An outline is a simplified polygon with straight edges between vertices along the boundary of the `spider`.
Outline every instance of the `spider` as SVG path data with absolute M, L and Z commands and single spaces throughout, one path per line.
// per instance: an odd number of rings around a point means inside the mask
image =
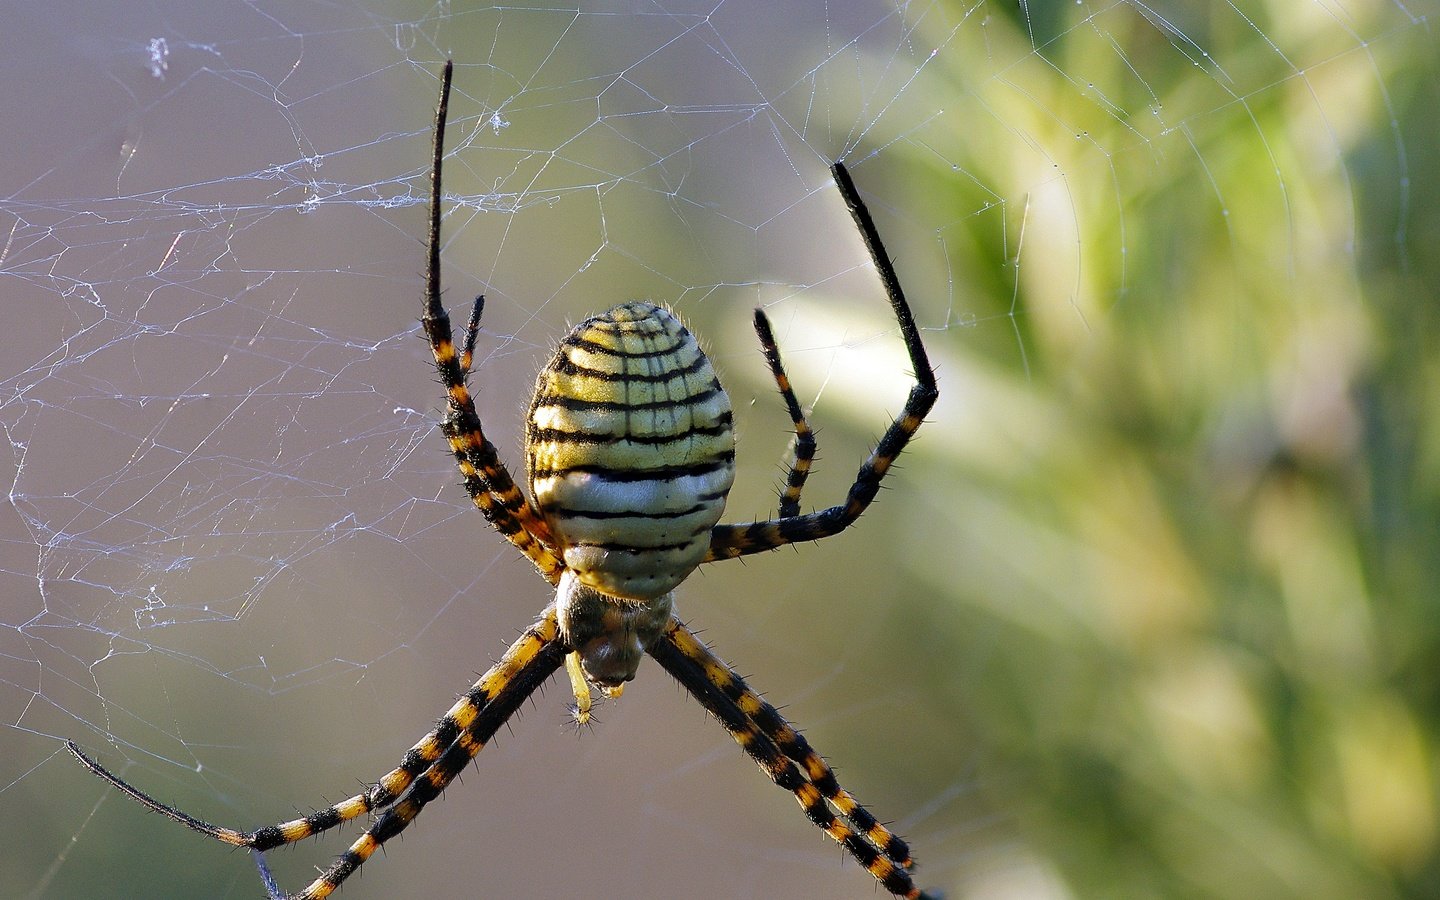
M 563 665 L 568 671 L 581 723 L 591 715 L 591 688 L 618 697 L 647 652 L 717 719 L 773 782 L 794 794 L 808 818 L 840 844 L 892 894 L 910 899 L 927 896 L 912 882 L 910 849 L 840 786 L 830 767 L 791 725 L 681 623 L 672 610 L 673 589 L 699 565 L 835 535 L 852 524 L 873 500 L 886 473 L 938 397 L 935 379 L 914 320 L 875 226 L 843 163 L 832 165 L 833 178 L 869 250 L 900 328 L 917 379 L 903 408 L 861 467 L 844 503 L 802 516 L 799 503 L 817 443 L 791 388 L 767 317 L 757 308 L 753 326 L 796 431 L 777 518 L 744 524 L 717 524 L 734 477 L 731 404 L 706 356 L 672 312 L 648 302 L 628 302 L 578 324 L 562 341 L 538 380 L 527 423 L 526 456 L 531 500 L 520 491 L 485 435 L 467 386 L 484 298 L 476 299 L 458 354 L 440 294 L 441 172 L 453 64 L 446 62 L 435 116 L 430 184 L 427 275 L 422 325 L 449 402 L 441 426 L 475 507 L 557 588 L 556 600 L 403 757 L 399 765 L 363 792 L 305 817 L 246 832 L 210 824 L 152 798 L 86 756 L 72 740 L 66 746 L 89 770 L 149 809 L 226 844 L 263 851 L 307 838 L 364 815 L 375 814 L 369 828 L 296 898 L 325 898 L 445 789 L 528 697 Z

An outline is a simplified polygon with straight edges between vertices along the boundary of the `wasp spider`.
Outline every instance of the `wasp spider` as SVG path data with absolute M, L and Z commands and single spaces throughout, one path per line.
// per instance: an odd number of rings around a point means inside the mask
M 526 699 L 563 664 L 568 669 L 581 722 L 590 714 L 592 686 L 608 696 L 618 696 L 647 652 L 722 724 L 776 784 L 794 793 L 808 818 L 838 842 L 893 895 L 919 899 L 909 848 L 839 785 L 833 771 L 794 728 L 674 616 L 671 592 L 698 565 L 834 535 L 853 523 L 875 497 L 881 481 L 937 398 L 935 379 L 914 321 L 875 227 L 844 165 L 835 163 L 832 174 L 879 272 L 917 377 L 906 404 L 861 467 L 844 503 L 801 516 L 799 500 L 815 451 L 815 440 L 790 387 L 767 318 L 758 309 L 753 320 L 765 356 L 796 428 L 796 438 L 777 519 L 736 525 L 717 524 L 734 477 L 731 404 L 705 354 L 673 313 L 648 302 L 629 302 L 583 322 L 565 337 L 538 379 L 527 427 L 526 454 L 531 500 L 519 490 L 483 431 L 466 384 L 484 299 L 477 299 L 458 352 L 440 294 L 441 164 L 452 66 L 446 63 L 435 121 L 423 327 L 449 398 L 442 427 L 474 506 L 557 587 L 556 600 L 403 758 L 399 765 L 362 793 L 302 818 L 246 832 L 213 825 L 153 799 L 86 757 L 72 741 L 68 747 L 90 770 L 144 806 L 224 843 L 263 851 L 306 838 L 366 814 L 375 814 L 369 829 L 297 898 L 324 898 L 439 795 Z

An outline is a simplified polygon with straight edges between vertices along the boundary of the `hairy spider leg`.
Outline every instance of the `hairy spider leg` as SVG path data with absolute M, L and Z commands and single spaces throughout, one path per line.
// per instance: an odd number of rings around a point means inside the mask
M 366 791 L 304 817 L 247 832 L 204 822 L 137 789 L 86 755 L 72 740 L 66 745 L 87 769 L 145 807 L 223 843 L 263 851 L 304 839 L 396 802 L 406 803 L 417 792 L 401 797 L 418 779 L 438 794 L 459 770 L 450 771 L 456 753 L 466 754 L 460 768 L 480 750 L 498 728 L 535 689 L 558 668 L 566 648 L 560 641 L 555 609 L 551 606 L 455 704 L 438 722 L 434 729 L 407 751 L 401 764 Z M 379 821 L 336 864 L 332 872 L 346 863 L 352 853 L 363 852 L 367 858 L 375 847 L 364 852 L 368 839 L 377 847 L 389 834 L 374 840 Z M 321 897 L 329 893 L 345 876 L 331 879 L 329 871 L 297 897 Z M 344 872 L 347 876 L 360 862 L 353 862 Z
M 553 605 L 536 621 L 481 680 L 490 699 L 396 803 L 386 808 L 369 828 L 322 875 L 295 896 L 293 900 L 321 900 L 331 894 L 383 844 L 403 831 L 432 799 L 438 797 L 488 743 L 500 726 L 510 719 L 521 704 L 559 668 L 569 648 L 562 642 Z
M 799 404 L 785 370 L 768 318 L 762 309 L 754 310 L 754 325 L 763 353 L 795 428 L 794 439 L 790 448 L 785 487 L 781 493 L 778 514 L 779 519 L 799 516 L 799 503 L 804 484 L 811 470 L 817 447 L 815 436 Z
M 911 855 L 906 843 L 887 829 L 840 787 L 830 767 L 771 705 L 754 693 L 737 673 L 716 656 L 676 618 L 648 653 L 715 717 L 776 785 L 793 792 L 809 819 L 839 843 L 892 894 L 916 900 L 927 897 L 910 879 Z
M 934 373 L 895 272 L 868 211 L 843 163 L 837 162 L 831 167 L 835 182 L 866 244 L 900 327 L 917 381 L 904 406 L 860 469 L 844 503 L 806 515 L 784 517 L 767 521 L 715 526 L 706 562 L 738 557 L 802 541 L 816 540 L 839 533 L 855 521 L 876 497 L 881 482 L 895 460 L 918 429 L 939 395 Z
M 454 62 L 447 61 L 443 72 L 441 92 L 435 115 L 427 248 L 427 278 L 422 325 L 430 345 L 437 370 L 448 397 L 448 412 L 441 426 L 473 502 L 497 530 L 531 560 L 550 583 L 557 584 L 565 565 L 551 549 L 549 530 L 514 481 L 484 432 L 467 384 L 474 343 L 483 310 L 483 296 L 476 299 L 468 325 L 463 352 L 457 355 L 448 314 L 442 305 L 440 272 L 442 177 L 444 137 Z

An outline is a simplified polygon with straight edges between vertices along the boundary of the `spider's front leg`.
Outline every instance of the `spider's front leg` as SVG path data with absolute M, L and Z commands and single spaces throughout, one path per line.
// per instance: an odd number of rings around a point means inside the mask
M 471 689 L 488 698 L 483 705 L 458 703 L 466 712 L 458 716 L 453 708 L 441 724 L 452 718 L 460 728 L 457 734 L 397 801 L 384 810 L 367 830 L 323 873 L 293 900 L 324 900 L 388 840 L 403 832 L 428 803 L 439 796 L 488 743 L 500 726 L 507 722 L 525 700 L 559 668 L 568 647 L 561 638 L 555 608 L 551 608 L 517 640 L 497 664 Z
M 132 799 L 151 810 L 225 844 L 264 851 L 311 837 L 365 814 L 383 809 L 373 826 L 348 849 L 327 872 L 295 897 L 310 900 L 327 896 L 387 839 L 402 831 L 420 810 L 446 787 L 533 691 L 557 669 L 568 646 L 561 640 L 555 609 L 551 606 L 439 720 L 434 729 L 407 751 L 399 766 L 362 793 L 301 818 L 247 832 L 212 824 L 152 798 L 87 756 L 72 740 L 67 746 L 86 768 Z
M 741 747 L 777 785 L 793 793 L 808 817 L 862 864 L 889 893 L 912 900 L 932 899 L 914 884 L 910 872 L 913 863 L 908 846 L 842 788 L 829 766 L 775 708 L 756 694 L 737 673 L 711 652 L 682 624 L 673 617 L 666 631 L 649 649 L 650 655 L 726 728 Z

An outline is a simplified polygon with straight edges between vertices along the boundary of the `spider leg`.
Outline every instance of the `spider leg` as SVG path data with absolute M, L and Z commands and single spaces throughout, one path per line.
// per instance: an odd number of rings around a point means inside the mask
M 797 400 L 784 368 L 769 320 L 761 308 L 754 311 L 754 326 L 764 355 L 795 427 L 795 437 L 790 450 L 791 459 L 787 467 L 786 487 L 781 495 L 778 513 L 779 518 L 799 516 L 799 502 L 803 486 L 810 471 L 816 451 L 816 439 Z
M 320 900 L 327 897 L 387 841 L 402 832 L 430 801 L 438 797 L 533 692 L 560 667 L 569 648 L 560 638 L 555 610 L 552 605 L 522 636 L 481 680 L 481 684 L 490 682 L 493 690 L 488 703 L 469 721 L 452 742 L 396 802 L 381 813 L 372 826 L 338 857 L 332 866 L 306 888 L 294 896 L 295 900 Z
M 454 63 L 446 61 L 435 119 L 427 248 L 427 275 L 422 327 L 428 339 L 440 379 L 447 392 L 449 410 L 442 425 L 469 495 L 490 523 L 528 557 L 552 584 L 557 583 L 565 565 L 547 546 L 550 541 L 549 529 L 517 486 L 501 460 L 494 445 L 486 438 L 467 385 L 474 342 L 483 309 L 483 296 L 475 300 L 462 351 L 457 354 L 449 318 L 442 304 L 440 270 L 442 177 L 445 125 Z
M 704 561 L 708 562 L 756 553 L 799 541 L 815 540 L 839 533 L 855 521 L 875 498 L 885 474 L 923 422 L 938 395 L 934 373 L 910 309 L 870 215 L 844 165 L 838 161 L 831 167 L 835 182 L 860 231 L 877 270 L 901 331 L 917 379 L 901 412 L 862 465 L 844 503 L 808 515 L 784 517 L 768 521 L 714 526 L 711 546 Z
M 909 871 L 912 861 L 907 844 L 887 829 L 839 785 L 831 769 L 773 707 L 753 692 L 742 678 L 704 646 L 683 624 L 673 618 L 669 627 L 648 653 L 724 726 L 742 748 L 776 784 L 794 793 L 809 819 L 839 843 L 892 894 L 914 900 L 927 897 L 913 882 Z
M 478 295 L 472 307 L 472 312 L 466 327 L 464 341 L 459 362 L 462 373 L 467 379 L 472 370 L 474 349 L 483 312 L 484 304 L 484 295 Z
M 494 666 L 472 686 L 438 722 L 435 728 L 406 753 L 401 764 L 365 792 L 304 817 L 247 832 L 212 824 L 152 798 L 88 757 L 72 740 L 66 747 L 92 772 L 143 806 L 223 843 L 263 851 L 302 840 L 379 808 L 403 806 L 418 796 L 426 797 L 410 809 L 406 822 L 430 799 L 425 792 L 432 790 L 438 794 L 531 693 L 558 668 L 567 648 L 560 639 L 558 623 L 553 606 L 523 633 Z M 298 897 L 324 897 L 391 834 L 383 834 L 368 851 L 352 860 L 385 819 L 385 815 L 323 876 Z M 344 865 L 344 873 L 330 881 L 326 881 Z

